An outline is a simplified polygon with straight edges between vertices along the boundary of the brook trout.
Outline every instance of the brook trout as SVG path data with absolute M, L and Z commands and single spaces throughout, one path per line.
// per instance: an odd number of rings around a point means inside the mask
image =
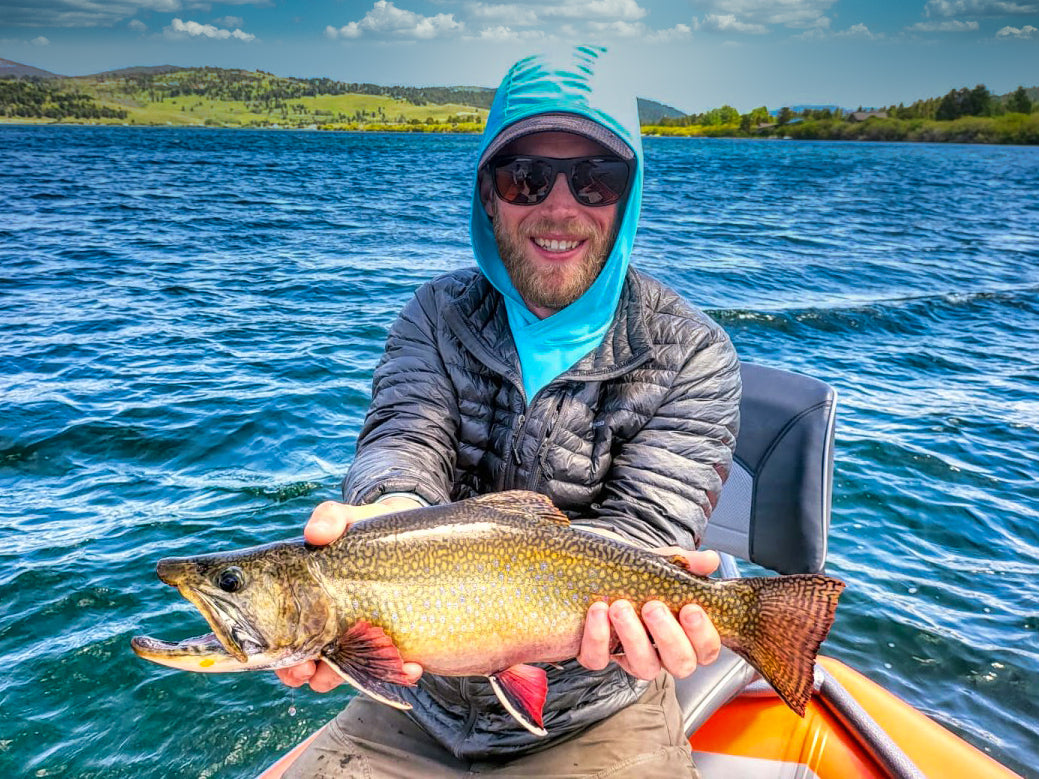
M 159 560 L 157 574 L 197 607 L 213 629 L 211 634 L 173 643 L 139 636 L 131 644 L 140 657 L 186 671 L 217 672 L 273 669 L 320 657 L 357 689 L 393 707 L 410 708 L 396 685 L 407 683 L 402 663 L 413 660 L 430 673 L 453 676 L 487 675 L 503 707 L 533 734 L 544 735 L 542 709 L 547 693 L 546 673 L 533 662 L 553 663 L 572 658 L 579 652 L 586 612 L 592 602 L 628 599 L 638 609 L 649 600 L 663 601 L 676 615 L 684 604 L 699 603 L 716 627 L 723 643 L 754 666 L 792 709 L 803 716 L 812 687 L 815 656 L 833 621 L 842 581 L 815 574 L 721 580 L 701 578 L 687 571 L 681 561 L 570 527 L 568 519 L 545 497 L 531 492 L 511 491 L 378 517 L 354 524 L 339 540 L 327 546 L 311 546 L 299 539 L 231 552 Z

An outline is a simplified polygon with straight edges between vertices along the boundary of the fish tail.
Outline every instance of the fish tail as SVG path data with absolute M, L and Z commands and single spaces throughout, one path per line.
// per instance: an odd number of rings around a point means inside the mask
M 784 576 L 748 578 L 735 581 L 747 588 L 747 608 L 739 610 L 743 622 L 726 631 L 725 618 L 720 619 L 718 627 L 724 644 L 746 660 L 772 685 L 782 700 L 802 717 L 813 688 L 816 655 L 834 620 L 838 598 L 845 585 L 839 580 L 819 574 L 798 574 Z

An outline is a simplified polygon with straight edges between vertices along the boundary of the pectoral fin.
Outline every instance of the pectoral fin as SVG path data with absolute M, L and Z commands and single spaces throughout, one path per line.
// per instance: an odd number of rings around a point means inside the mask
M 499 700 L 507 711 L 530 732 L 538 736 L 546 736 L 547 732 L 543 726 L 543 709 L 547 694 L 547 674 L 541 667 L 522 664 L 516 665 L 489 676 L 490 683 Z
M 324 659 L 343 679 L 362 692 L 381 702 L 399 709 L 410 709 L 411 705 L 404 700 L 393 685 L 404 685 L 413 686 L 413 682 L 404 673 L 403 660 L 398 649 L 382 628 L 362 620 L 324 648 L 322 655 Z

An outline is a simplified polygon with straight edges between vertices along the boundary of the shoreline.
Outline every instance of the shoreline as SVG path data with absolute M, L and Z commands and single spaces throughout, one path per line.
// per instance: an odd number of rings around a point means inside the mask
M 1029 124 L 1021 135 L 1010 134 L 1002 138 L 985 137 L 976 126 L 972 132 L 964 132 L 961 127 L 941 127 L 940 124 L 955 125 L 963 120 L 945 123 L 931 122 L 925 133 L 868 132 L 873 128 L 866 126 L 856 132 L 847 133 L 819 132 L 817 127 L 804 123 L 780 129 L 784 132 L 745 134 L 734 128 L 698 128 L 676 132 L 676 128 L 648 125 L 643 128 L 642 137 L 696 140 L 795 141 L 849 143 L 926 143 L 939 145 L 1016 146 L 1028 147 L 1039 145 L 1039 113 L 1021 117 Z M 70 127 L 239 131 L 384 133 L 427 135 L 443 134 L 478 135 L 483 132 L 483 124 L 433 124 L 357 123 L 296 126 L 261 125 L 253 126 L 205 124 L 139 123 L 116 121 L 67 121 L 47 119 L 0 117 L 0 127 Z M 862 125 L 848 125 L 856 129 Z

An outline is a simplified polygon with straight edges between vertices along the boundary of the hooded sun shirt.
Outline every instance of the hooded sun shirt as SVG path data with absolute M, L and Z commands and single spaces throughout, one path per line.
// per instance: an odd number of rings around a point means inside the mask
M 529 404 L 538 391 L 602 343 L 616 310 L 629 263 L 641 206 L 643 170 L 641 140 L 635 99 L 629 95 L 618 100 L 617 83 L 606 80 L 602 47 L 575 47 L 561 64 L 552 64 L 546 55 L 531 56 L 516 63 L 506 75 L 495 95 L 480 148 L 480 162 L 498 147 L 496 140 L 519 122 L 540 114 L 564 115 L 556 127 L 548 117 L 539 129 L 565 130 L 585 123 L 566 120 L 571 116 L 593 121 L 610 132 L 592 138 L 606 146 L 618 146 L 618 140 L 628 147 L 634 169 L 626 198 L 619 208 L 615 241 L 603 269 L 588 290 L 571 305 L 542 320 L 529 310 L 513 284 L 499 254 L 492 223 L 481 201 L 478 181 L 475 186 L 470 226 L 474 251 L 478 265 L 493 286 L 503 295 L 512 334 L 519 355 L 524 389 Z

